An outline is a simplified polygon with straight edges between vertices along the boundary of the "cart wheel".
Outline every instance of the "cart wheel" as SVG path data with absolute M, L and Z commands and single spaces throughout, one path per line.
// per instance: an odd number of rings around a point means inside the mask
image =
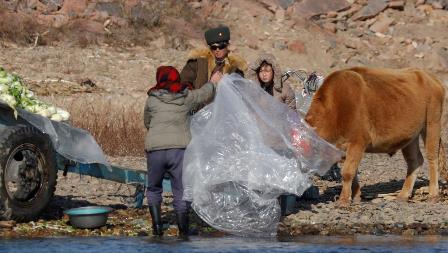
M 9 127 L 1 132 L 0 137 L 0 219 L 23 221 L 34 220 L 47 205 L 54 194 L 57 181 L 57 173 L 55 153 L 51 144 L 49 137 L 40 132 L 34 128 L 22 125 Z

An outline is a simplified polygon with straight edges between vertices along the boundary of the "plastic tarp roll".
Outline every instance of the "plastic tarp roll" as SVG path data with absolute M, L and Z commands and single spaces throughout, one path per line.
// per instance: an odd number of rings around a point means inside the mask
M 62 122 L 53 121 L 45 117 L 19 109 L 18 110 L 18 115 L 45 134 L 49 136 L 56 152 L 65 157 L 76 162 L 89 164 L 94 163 L 103 164 L 109 167 L 110 166 L 102 150 L 94 138 L 88 131 L 74 127 L 66 123 Z
M 288 193 L 300 195 L 310 186 L 310 177 L 316 173 L 323 175 L 334 163 L 340 160 L 342 152 L 320 138 L 303 120 L 300 115 L 267 93 L 254 83 L 235 74 L 224 76 L 218 85 L 217 92 L 214 102 L 208 105 L 194 115 L 191 120 L 191 129 L 192 139 L 185 152 L 183 173 L 184 199 L 192 202 L 192 207 L 202 219 L 215 228 L 234 234 L 246 236 L 275 236 L 280 216 L 280 209 L 277 199 L 279 195 Z

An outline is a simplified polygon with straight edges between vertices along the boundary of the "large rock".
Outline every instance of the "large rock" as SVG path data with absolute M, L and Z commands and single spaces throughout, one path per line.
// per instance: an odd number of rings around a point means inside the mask
M 338 18 L 350 18 L 352 16 L 362 8 L 362 5 L 358 4 L 352 4 L 350 8 L 349 9 L 344 11 L 338 12 Z
M 337 28 L 336 24 L 328 22 L 325 22 L 322 26 L 322 28 L 332 33 L 336 33 L 337 32 Z
M 376 16 L 388 7 L 388 1 L 386 0 L 371 0 L 369 1 L 368 1 L 367 5 L 363 7 L 360 11 L 353 16 L 353 20 L 364 20 L 369 19 Z
M 377 20 L 369 29 L 374 32 L 383 33 L 383 34 L 388 32 L 389 28 L 389 27 L 394 21 L 394 19 L 387 17 L 389 16 L 384 15 L 380 15 L 380 16 Z
M 304 54 L 306 53 L 306 49 L 305 45 L 302 41 L 298 40 L 292 40 L 288 45 L 288 49 L 293 52 L 300 54 Z
M 405 2 L 406 1 L 400 0 L 393 0 L 395 1 L 390 1 L 388 5 L 389 9 L 390 8 L 401 10 L 404 10 Z
M 327 13 L 331 11 L 339 11 L 344 10 L 350 8 L 350 3 L 345 0 L 330 0 L 332 1 L 324 0 L 304 0 L 300 2 L 293 5 L 294 11 L 294 15 L 305 18 L 309 18 L 316 15 L 323 14 Z
M 448 0 L 427 0 L 426 3 L 430 4 L 435 8 L 440 9 L 444 8 L 442 9 L 448 9 Z

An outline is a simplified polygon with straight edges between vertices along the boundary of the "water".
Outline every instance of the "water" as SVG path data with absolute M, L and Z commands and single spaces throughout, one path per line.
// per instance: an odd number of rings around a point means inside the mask
M 148 237 L 90 237 L 86 238 L 74 237 L 66 237 L 35 239 L 0 239 L 0 252 L 49 252 L 53 253 L 62 252 L 66 253 L 77 252 L 87 253 L 96 252 L 108 253 L 119 252 L 155 252 L 159 253 L 172 252 L 239 252 L 243 253 L 250 252 L 308 252 L 312 253 L 319 252 L 416 252 L 420 253 L 437 252 L 448 252 L 448 237 L 434 236 L 414 237 L 386 236 L 347 236 L 341 237 L 307 236 L 291 239 L 259 239 L 236 237 L 228 237 L 215 238 L 199 237 L 191 237 L 189 241 L 182 241 L 172 238 L 166 238 L 157 241 Z

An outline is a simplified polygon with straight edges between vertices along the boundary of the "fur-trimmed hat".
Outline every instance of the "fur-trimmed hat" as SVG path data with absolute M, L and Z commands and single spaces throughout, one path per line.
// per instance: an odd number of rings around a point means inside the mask
M 220 27 L 213 28 L 206 31 L 204 35 L 205 35 L 205 39 L 208 45 L 211 45 L 215 43 L 224 42 L 228 42 L 230 39 L 230 29 L 226 26 L 218 26 Z

